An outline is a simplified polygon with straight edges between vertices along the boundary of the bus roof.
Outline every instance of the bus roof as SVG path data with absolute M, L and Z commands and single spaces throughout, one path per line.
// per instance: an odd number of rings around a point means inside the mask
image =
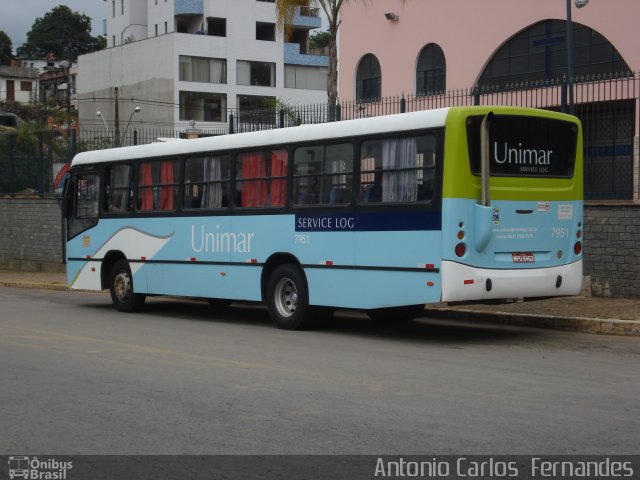
M 492 111 L 503 114 L 514 114 L 527 111 L 529 115 L 551 117 L 576 121 L 575 117 L 557 112 L 522 107 L 486 106 L 453 107 L 333 122 L 226 135 L 187 140 L 180 140 L 135 146 L 83 152 L 74 157 L 72 166 L 148 158 L 156 158 L 179 155 L 201 154 L 205 152 L 210 152 L 283 145 L 291 143 L 347 139 L 357 136 L 384 134 L 390 132 L 407 131 L 431 128 L 444 127 L 450 111 L 469 114 Z
M 72 166 L 144 158 L 191 154 L 212 151 L 222 151 L 243 148 L 257 148 L 267 145 L 285 145 L 290 143 L 320 140 L 348 138 L 361 135 L 367 135 L 399 130 L 414 130 L 426 128 L 443 127 L 449 108 L 406 113 L 328 123 L 307 125 L 285 128 L 194 139 L 84 152 L 77 154 L 72 161 Z

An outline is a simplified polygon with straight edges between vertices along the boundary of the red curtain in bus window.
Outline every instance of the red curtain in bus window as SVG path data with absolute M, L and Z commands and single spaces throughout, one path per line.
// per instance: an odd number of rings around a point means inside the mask
M 139 185 L 140 183 L 139 194 L 139 209 L 142 211 L 148 211 L 153 210 L 153 189 L 152 185 L 153 181 L 152 168 L 152 164 L 148 163 L 145 163 L 140 166 Z
M 281 150 L 279 151 L 273 151 L 271 155 L 271 177 L 286 177 L 287 173 L 287 150 Z M 279 207 L 284 206 L 286 198 L 286 178 L 276 179 L 271 181 L 271 192 L 270 201 L 271 206 Z
M 174 207 L 174 170 L 172 161 L 166 161 L 161 163 L 160 180 L 161 185 L 160 200 L 160 208 L 163 210 L 172 210 Z
M 266 172 L 265 166 L 261 152 L 246 153 L 242 155 L 242 180 L 241 187 L 242 191 L 241 204 L 242 207 L 260 207 L 266 205 L 267 191 L 267 183 L 264 179 Z M 249 180 L 254 178 L 261 178 L 257 180 Z

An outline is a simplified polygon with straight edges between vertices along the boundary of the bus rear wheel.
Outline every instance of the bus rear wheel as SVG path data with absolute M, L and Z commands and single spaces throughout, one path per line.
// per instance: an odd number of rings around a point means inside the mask
M 138 311 L 143 307 L 146 297 L 144 294 L 138 294 L 134 292 L 133 277 L 128 262 L 122 259 L 115 262 L 111 271 L 110 282 L 110 292 L 112 301 L 117 310 L 128 313 Z
M 308 304 L 308 293 L 304 276 L 300 269 L 296 266 L 291 264 L 285 264 L 277 267 L 269 277 L 266 291 L 268 312 L 275 326 L 281 329 L 292 330 L 306 329 L 312 327 L 311 309 Z

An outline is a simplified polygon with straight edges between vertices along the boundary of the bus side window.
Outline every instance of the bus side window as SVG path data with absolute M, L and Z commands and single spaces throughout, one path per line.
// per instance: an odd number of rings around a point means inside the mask
M 68 238 L 70 239 L 82 232 L 96 225 L 98 221 L 99 189 L 100 182 L 98 174 L 83 174 L 72 177 L 68 192 L 69 200 L 67 231 Z
M 272 151 L 261 151 L 245 152 L 238 155 L 236 163 L 236 205 L 242 207 L 284 207 L 286 199 L 286 180 L 288 160 L 288 152 L 284 150 L 274 150 Z
M 322 185 L 321 180 L 322 176 L 324 151 L 323 146 L 309 146 L 296 149 L 294 155 L 294 178 L 293 201 L 293 205 L 316 205 L 321 203 L 322 193 Z
M 429 201 L 433 198 L 435 189 L 436 153 L 436 137 L 433 135 L 426 135 L 417 138 L 417 156 L 416 163 L 419 168 L 417 175 L 418 186 L 417 201 Z
M 325 149 L 324 170 L 324 190 L 329 192 L 328 199 L 328 203 L 334 205 L 343 205 L 350 204 L 352 199 L 353 171 L 353 147 L 351 143 L 343 143 L 345 144 L 327 145 Z
M 188 158 L 185 164 L 185 183 L 183 204 L 185 209 L 215 209 L 227 207 L 229 203 L 230 155 L 211 156 Z
M 408 203 L 429 201 L 433 198 L 435 175 L 435 138 L 432 134 L 415 137 L 407 137 L 365 141 L 361 146 L 360 161 L 360 201 L 364 204 L 387 203 Z
M 131 188 L 132 174 L 132 167 L 129 165 L 118 165 L 106 168 L 105 181 L 105 195 L 104 210 L 108 213 L 123 213 L 132 211 L 132 201 L 133 193 Z
M 352 194 L 353 150 L 352 143 L 308 146 L 297 148 L 294 155 L 294 172 L 293 205 L 318 205 L 322 204 L 343 205 L 351 203 Z
M 174 160 L 165 160 L 161 161 L 141 162 L 138 177 L 138 210 L 144 212 L 161 210 L 166 211 L 176 209 L 178 188 L 177 179 L 179 173 L 178 162 Z

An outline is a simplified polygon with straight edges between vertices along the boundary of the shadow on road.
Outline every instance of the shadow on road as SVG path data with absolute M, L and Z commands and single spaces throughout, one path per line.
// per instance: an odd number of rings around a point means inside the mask
M 339 310 L 327 321 L 314 330 L 303 332 L 288 332 L 292 335 L 332 335 L 366 337 L 416 343 L 451 343 L 453 348 L 465 344 L 486 344 L 522 342 L 528 342 L 537 337 L 541 337 L 545 332 L 530 329 L 483 323 L 473 323 L 451 320 L 445 320 L 422 317 L 410 322 L 373 322 L 364 312 Z M 261 304 L 235 303 L 226 308 L 214 308 L 204 301 L 158 297 L 148 299 L 143 311 L 135 314 L 127 314 L 116 312 L 110 304 L 85 304 L 84 307 L 106 311 L 112 309 L 114 315 L 139 315 L 147 318 L 152 316 L 168 319 L 177 319 L 195 322 L 215 322 L 219 324 L 234 325 L 250 328 L 275 329 L 269 318 L 266 308 Z

